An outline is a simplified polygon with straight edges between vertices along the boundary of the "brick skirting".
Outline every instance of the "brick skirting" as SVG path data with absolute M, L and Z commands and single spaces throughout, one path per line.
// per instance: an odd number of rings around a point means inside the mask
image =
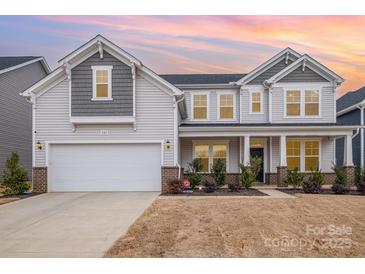
M 272 185 L 277 185 L 277 173 L 273 172 L 269 172 L 271 173 L 265 173 L 265 184 Z
M 174 180 L 178 179 L 179 168 L 174 166 L 162 166 L 161 169 L 161 192 L 163 193 L 167 193 L 168 189 L 168 182 Z
M 347 181 L 347 186 L 349 186 L 350 187 L 355 185 L 355 166 L 345 166 L 344 168 L 346 173 Z
M 287 167 L 285 166 L 278 166 L 277 169 L 277 186 L 281 187 L 285 187 L 288 186 L 286 182 L 285 182 L 287 175 Z
M 33 192 L 38 193 L 43 193 L 47 192 L 47 167 L 33 167 L 32 178 L 32 180 Z
M 235 183 L 239 181 L 239 178 L 240 174 L 238 173 L 227 173 L 226 176 L 226 184 L 231 183 Z M 212 176 L 211 175 L 211 174 L 206 173 L 208 174 L 203 174 L 203 176 L 202 180 L 206 179 L 210 180 L 214 180 Z

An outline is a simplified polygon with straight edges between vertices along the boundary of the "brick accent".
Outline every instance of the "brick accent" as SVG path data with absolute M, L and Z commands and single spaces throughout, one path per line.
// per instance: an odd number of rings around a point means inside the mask
M 168 189 L 168 183 L 169 181 L 178 179 L 179 168 L 174 166 L 162 166 L 161 169 L 161 192 L 163 193 L 167 193 Z
M 272 185 L 276 185 L 277 183 L 277 173 L 272 172 L 269 172 L 265 173 L 265 184 Z
M 47 192 L 47 167 L 33 167 L 32 178 L 32 180 L 33 192 L 38 193 L 42 193 Z
M 278 166 L 277 169 L 277 186 L 280 187 L 285 187 L 289 186 L 285 182 L 287 175 L 287 167 L 285 166 Z
M 227 173 L 226 176 L 226 184 L 230 183 L 234 183 L 239 181 L 239 179 L 240 173 Z M 208 174 L 203 174 L 203 176 L 202 180 L 206 179 L 210 180 L 213 180 L 213 176 L 212 178 L 211 174 L 207 173 Z
M 355 166 L 345 166 L 344 168 L 346 173 L 347 179 L 347 186 L 351 187 L 355 185 Z

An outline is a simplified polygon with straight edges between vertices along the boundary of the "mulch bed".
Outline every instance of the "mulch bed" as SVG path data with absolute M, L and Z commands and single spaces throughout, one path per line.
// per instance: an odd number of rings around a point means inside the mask
M 268 196 L 268 195 L 259 191 L 255 189 L 245 189 L 241 190 L 238 192 L 233 192 L 231 191 L 227 188 L 219 188 L 214 192 L 208 193 L 204 191 L 204 189 L 201 190 L 197 189 L 195 190 L 191 193 L 168 194 L 160 194 L 163 196 Z
M 334 195 L 355 195 L 359 196 L 363 195 L 361 193 L 354 190 L 350 190 L 348 193 L 344 194 L 336 194 L 330 189 L 322 189 L 320 193 L 317 194 Z M 279 188 L 276 190 L 278 190 L 285 193 L 290 194 L 308 194 L 304 192 L 303 189 L 285 189 Z
M 24 199 L 38 195 L 39 195 L 39 193 L 35 193 L 29 192 L 31 193 L 26 193 L 18 195 L 0 195 L 0 205 L 23 199 Z

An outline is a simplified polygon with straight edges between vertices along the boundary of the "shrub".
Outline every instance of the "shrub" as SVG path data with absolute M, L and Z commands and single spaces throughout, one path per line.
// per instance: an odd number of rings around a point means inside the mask
M 321 192 L 322 186 L 324 182 L 324 176 L 320 170 L 319 171 L 315 170 L 315 171 L 312 170 L 310 175 L 307 181 L 303 182 L 303 191 L 306 193 L 317 194 Z
M 285 181 L 288 185 L 292 185 L 296 190 L 296 188 L 301 186 L 303 182 L 304 176 L 304 174 L 299 172 L 297 168 L 293 169 L 295 170 L 289 170 L 287 176 L 286 180 Z
M 199 158 L 195 158 L 192 162 L 188 164 L 189 166 L 189 171 L 187 172 L 187 176 L 186 176 L 190 182 L 190 186 L 192 189 L 196 189 L 194 188 L 199 185 L 202 179 L 202 175 L 201 173 L 203 169 L 203 164 L 201 159 Z
M 332 169 L 335 173 L 335 177 L 336 176 L 334 184 L 332 186 L 332 191 L 336 194 L 344 194 L 348 192 L 349 190 L 346 186 L 347 177 L 346 174 L 344 167 L 342 166 L 333 165 Z
M 364 170 L 360 167 L 362 166 L 357 166 L 359 165 L 355 166 L 355 183 L 356 185 L 360 183 L 363 179 L 363 174 Z
M 6 161 L 5 165 L 5 169 L 3 172 L 3 181 L 1 185 L 4 194 L 12 195 L 21 194 L 29 190 L 31 186 L 27 183 L 28 177 L 27 173 L 23 167 L 19 163 L 19 157 L 16 152 L 12 152 L 8 159 Z
M 309 181 L 315 182 L 316 183 L 321 186 L 324 184 L 324 180 L 325 178 L 321 170 L 315 170 L 313 171 L 312 169 L 311 174 L 309 177 Z
M 167 193 L 172 194 L 178 194 L 180 193 L 182 189 L 181 180 L 172 180 L 168 182 L 167 187 Z
M 233 182 L 229 182 L 228 185 L 228 189 L 232 192 L 238 192 L 240 191 L 242 186 L 240 182 L 239 181 L 235 181 Z
M 210 193 L 214 192 L 216 190 L 217 186 L 216 182 L 215 182 L 211 180 L 206 179 L 204 180 L 203 180 L 202 184 L 205 188 L 204 189 L 205 192 Z
M 211 175 L 214 179 L 219 187 L 225 184 L 226 174 L 226 166 L 225 161 L 221 160 L 223 159 L 218 159 L 213 165 L 211 169 Z
M 357 191 L 361 193 L 363 195 L 365 195 L 365 181 L 363 181 L 359 182 L 356 186 L 357 187 Z
M 261 157 L 257 156 L 254 156 L 250 157 L 250 167 L 253 174 L 256 180 L 257 175 L 260 173 L 263 160 Z
M 239 165 L 241 169 L 240 180 L 243 186 L 247 189 L 251 187 L 253 183 L 256 179 L 256 175 L 253 172 L 250 166 Z

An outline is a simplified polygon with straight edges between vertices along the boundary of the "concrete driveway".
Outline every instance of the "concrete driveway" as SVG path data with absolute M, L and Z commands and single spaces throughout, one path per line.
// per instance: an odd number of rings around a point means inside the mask
M 157 192 L 100 192 L 96 193 L 48 193 L 0 206 L 0 257 L 101 257 L 108 248 L 123 234 L 127 231 L 129 227 L 153 201 L 160 194 Z

